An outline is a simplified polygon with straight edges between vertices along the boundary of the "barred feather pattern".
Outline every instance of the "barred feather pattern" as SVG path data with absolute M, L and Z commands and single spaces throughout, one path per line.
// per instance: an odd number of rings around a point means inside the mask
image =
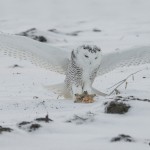
M 79 85 L 83 85 L 82 79 L 83 69 L 77 66 L 76 62 L 72 59 L 71 60 L 68 66 L 68 68 L 66 74 L 65 83 L 65 87 L 68 92 L 72 92 L 72 85 L 74 84 L 78 87 Z
M 72 94 L 72 85 L 74 84 L 76 87 L 81 86 L 83 90 L 84 85 L 84 81 L 85 82 L 83 78 L 84 68 L 80 68 L 72 57 L 71 56 L 71 60 L 68 66 L 67 73 L 66 71 L 65 86 L 65 92 L 66 90 L 68 94 L 69 92 L 72 96 L 73 92 Z M 99 67 L 95 68 L 97 69 L 92 69 L 94 70 L 90 73 L 92 74 L 89 74 L 89 80 L 87 81 L 90 81 L 91 87 L 92 89 L 92 83 L 93 83 L 99 69 Z

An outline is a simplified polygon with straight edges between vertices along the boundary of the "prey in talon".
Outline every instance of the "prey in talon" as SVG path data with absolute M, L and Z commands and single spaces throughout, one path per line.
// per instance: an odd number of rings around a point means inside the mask
M 84 91 L 83 94 L 75 94 L 75 101 L 73 102 L 78 103 L 93 103 L 95 101 L 94 98 L 96 95 L 97 94 L 88 94 L 88 92 L 86 91 Z

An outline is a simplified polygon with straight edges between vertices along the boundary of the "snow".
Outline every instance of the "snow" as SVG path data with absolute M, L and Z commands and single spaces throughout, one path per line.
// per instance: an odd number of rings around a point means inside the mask
M 27 61 L 21 61 L 1 55 L 0 56 L 0 126 L 12 128 L 14 131 L 10 133 L 4 133 L 0 134 L 0 149 L 5 150 L 40 150 L 42 149 L 47 150 L 51 149 L 58 150 L 73 150 L 77 149 L 86 150 L 97 150 L 101 149 L 105 150 L 114 149 L 128 149 L 145 150 L 149 149 L 150 137 L 149 131 L 150 121 L 149 117 L 150 113 L 150 106 L 149 102 L 135 101 L 128 101 L 131 107 L 128 113 L 122 115 L 116 114 L 104 114 L 105 108 L 104 102 L 112 100 L 115 95 L 107 97 L 96 97 L 96 101 L 91 104 L 74 103 L 73 100 L 66 100 L 54 93 L 45 89 L 44 85 L 59 83 L 63 81 L 65 77 L 57 73 L 34 66 Z M 63 48 L 68 51 L 77 46 L 84 43 L 93 44 L 100 46 L 104 53 L 108 53 L 122 50 L 134 47 L 143 46 L 149 46 L 150 32 L 149 28 L 150 24 L 150 12 L 149 8 L 150 4 L 149 0 L 69 0 L 0 0 L 0 31 L 10 33 L 19 33 L 34 27 L 38 29 L 40 33 L 48 37 L 49 43 L 57 47 Z M 145 98 L 150 99 L 150 64 L 133 67 L 119 68 L 102 76 L 97 77 L 93 86 L 102 91 L 108 93 L 113 89 L 107 89 L 119 81 L 125 78 L 130 74 L 139 70 L 143 70 L 134 75 L 134 81 L 132 78 L 128 79 L 128 85 L 126 90 L 124 83 L 119 89 L 122 96 L 133 96 L 144 99 Z M 48 113 L 53 122 L 47 123 L 40 123 L 43 127 L 33 132 L 28 132 L 25 130 L 18 128 L 18 123 L 25 121 L 32 121 L 36 118 L 43 117 Z M 136 142 L 111 142 L 109 141 L 120 134 L 126 134 L 132 136 Z M 76 36 L 71 36 L 64 34 L 58 34 L 47 31 L 54 28 L 63 33 L 70 33 L 76 31 L 82 31 Z M 74 114 L 84 118 L 89 118 L 85 121 L 73 121 L 69 123 L 65 121 L 74 118 Z M 102 30 L 101 32 L 93 32 L 94 28 Z M 22 67 L 13 67 L 14 64 L 17 64 Z

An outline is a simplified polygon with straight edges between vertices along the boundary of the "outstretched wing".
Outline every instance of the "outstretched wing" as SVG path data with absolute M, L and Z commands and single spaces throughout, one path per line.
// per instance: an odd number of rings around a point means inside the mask
M 122 52 L 111 53 L 103 56 L 100 68 L 98 72 L 98 75 L 101 75 L 109 72 L 119 67 L 130 66 L 134 65 L 138 65 L 148 63 L 150 63 L 150 46 L 144 46 L 146 47 L 141 47 L 127 50 Z
M 16 58 L 20 58 L 22 60 L 29 60 L 33 63 L 41 67 L 54 71 L 58 72 L 62 74 L 65 74 L 69 60 L 69 53 L 66 52 L 58 48 L 56 48 L 45 43 L 38 42 L 34 40 L 30 39 L 26 37 L 15 35 L 4 34 L 0 34 L 0 52 L 2 52 L 6 55 L 11 56 Z

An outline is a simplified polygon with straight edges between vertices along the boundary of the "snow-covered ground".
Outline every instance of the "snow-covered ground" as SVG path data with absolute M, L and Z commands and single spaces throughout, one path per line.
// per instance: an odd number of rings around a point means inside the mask
M 106 114 L 104 102 L 113 100 L 115 94 L 105 98 L 101 97 L 97 97 L 95 102 L 91 104 L 74 103 L 73 100 L 66 100 L 54 93 L 45 89 L 43 85 L 58 83 L 64 81 L 64 76 L 54 72 L 37 67 L 26 61 L 21 61 L 1 55 L 0 56 L 0 126 L 13 128 L 13 132 L 0 134 L 0 149 L 5 150 L 69 150 L 71 149 L 88 150 L 128 149 L 144 150 L 149 149 L 150 137 L 149 127 L 150 125 L 150 103 L 141 101 L 126 101 L 131 107 L 128 113 L 120 115 L 118 114 Z M 0 0 L 0 31 L 10 33 L 19 33 L 32 28 L 37 28 L 37 32 L 47 37 L 49 44 L 60 47 L 70 52 L 72 48 L 84 43 L 93 44 L 100 46 L 104 53 L 108 53 L 139 46 L 150 46 L 150 0 Z M 146 64 L 140 66 L 124 68 L 119 68 L 105 75 L 97 77 L 93 86 L 102 91 L 108 93 L 113 89 L 107 89 L 129 75 L 141 69 L 142 71 L 134 75 L 134 79 L 129 78 L 126 90 L 124 83 L 119 89 L 122 97 L 133 96 L 143 99 L 150 99 L 150 65 Z M 23 128 L 19 128 L 18 124 L 23 121 L 32 121 L 36 123 L 35 118 L 44 117 L 49 113 L 49 118 L 54 121 L 47 123 L 39 123 L 42 127 L 35 131 L 29 132 Z M 120 134 L 124 134 L 129 135 L 134 138 L 135 142 L 111 142 L 112 138 Z M 59 31 L 58 33 L 47 31 L 50 29 L 55 29 Z M 69 34 L 75 32 L 79 33 L 76 37 Z M 16 63 L 21 67 L 13 67 Z M 75 118 L 76 115 L 84 119 Z M 99 32 L 95 32 L 95 29 L 100 30 Z

